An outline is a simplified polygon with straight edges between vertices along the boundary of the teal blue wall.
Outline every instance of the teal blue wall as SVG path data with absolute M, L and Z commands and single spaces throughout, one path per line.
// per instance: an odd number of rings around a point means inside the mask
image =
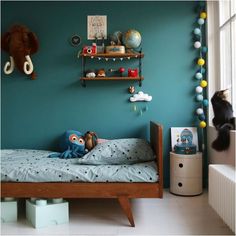
M 196 125 L 193 114 L 195 107 L 193 100 L 193 60 L 197 54 L 192 48 L 191 34 L 196 14 L 194 10 L 194 2 L 2 2 L 2 32 L 5 32 L 13 23 L 21 23 L 26 25 L 37 34 L 40 42 L 40 51 L 32 57 L 37 75 L 37 80 L 31 81 L 17 71 L 9 76 L 2 74 L 1 87 L 2 105 L 1 109 L 2 148 L 22 148 L 55 149 L 58 136 L 68 129 L 76 129 L 82 131 L 95 130 L 100 138 L 138 137 L 147 138 L 149 134 L 149 121 L 152 120 L 162 123 L 164 127 L 164 164 L 165 182 L 168 186 L 169 173 L 170 127 L 177 126 L 189 126 Z M 143 41 L 142 46 L 145 57 L 143 61 L 143 74 L 145 78 L 141 89 L 136 83 L 136 91 L 140 89 L 153 96 L 153 101 L 148 104 L 148 110 L 141 117 L 132 111 L 132 106 L 128 101 L 129 95 L 126 89 L 133 83 L 129 82 L 89 82 L 86 88 L 81 87 L 79 80 L 81 71 L 80 67 L 81 62 L 75 57 L 79 48 L 74 48 L 68 43 L 68 39 L 75 33 L 82 36 L 82 44 L 86 44 L 87 28 L 87 15 L 107 15 L 109 33 L 118 30 L 124 31 L 130 28 L 135 28 L 141 32 Z M 8 57 L 5 51 L 2 55 L 2 67 Z M 111 62 L 111 67 L 115 68 L 115 63 Z M 145 104 L 139 104 L 140 108 Z

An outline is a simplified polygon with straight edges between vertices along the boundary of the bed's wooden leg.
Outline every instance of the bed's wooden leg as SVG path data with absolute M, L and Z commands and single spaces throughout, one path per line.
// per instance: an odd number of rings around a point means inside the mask
M 119 196 L 121 197 L 118 197 L 118 200 L 121 206 L 129 221 L 132 227 L 135 227 L 134 221 L 131 208 L 130 203 L 128 197 L 123 196 Z

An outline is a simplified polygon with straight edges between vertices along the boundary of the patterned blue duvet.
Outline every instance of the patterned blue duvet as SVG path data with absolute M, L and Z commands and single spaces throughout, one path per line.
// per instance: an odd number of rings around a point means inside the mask
M 8 149 L 4 150 L 1 150 L 1 181 L 36 182 L 113 182 L 158 182 L 158 177 L 156 163 L 155 161 L 149 161 L 135 164 L 103 165 L 97 165 L 79 164 L 77 158 L 73 159 L 54 159 L 48 158 L 48 155 L 52 153 L 51 151 L 20 149 Z

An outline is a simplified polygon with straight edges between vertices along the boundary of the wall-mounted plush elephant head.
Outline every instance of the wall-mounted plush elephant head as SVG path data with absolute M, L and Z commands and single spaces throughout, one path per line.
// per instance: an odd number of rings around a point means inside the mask
M 3 35 L 1 39 L 1 45 L 2 49 L 6 51 L 10 56 L 10 60 L 5 63 L 4 69 L 4 73 L 7 74 L 11 74 L 16 66 L 19 70 L 27 75 L 31 75 L 31 79 L 35 79 L 36 77 L 34 70 L 34 67 L 31 59 L 30 56 L 38 51 L 39 44 L 36 35 L 32 32 L 25 26 L 21 25 L 14 25 L 9 31 L 4 34 Z

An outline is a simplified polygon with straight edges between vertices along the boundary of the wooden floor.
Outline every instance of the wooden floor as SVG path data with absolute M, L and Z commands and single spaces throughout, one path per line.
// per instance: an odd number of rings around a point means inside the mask
M 194 197 L 181 197 L 170 194 L 168 190 L 164 190 L 164 199 L 142 199 L 132 200 L 133 215 L 136 227 L 134 228 L 130 227 L 129 223 L 118 203 L 117 199 L 82 199 L 70 201 L 70 223 L 36 230 L 24 219 L 24 209 L 21 205 L 22 210 L 19 223 L 2 224 L 1 231 L 2 235 L 170 235 L 174 234 L 183 235 L 222 235 L 233 234 L 227 226 L 208 204 L 208 196 L 206 191 L 202 195 Z

